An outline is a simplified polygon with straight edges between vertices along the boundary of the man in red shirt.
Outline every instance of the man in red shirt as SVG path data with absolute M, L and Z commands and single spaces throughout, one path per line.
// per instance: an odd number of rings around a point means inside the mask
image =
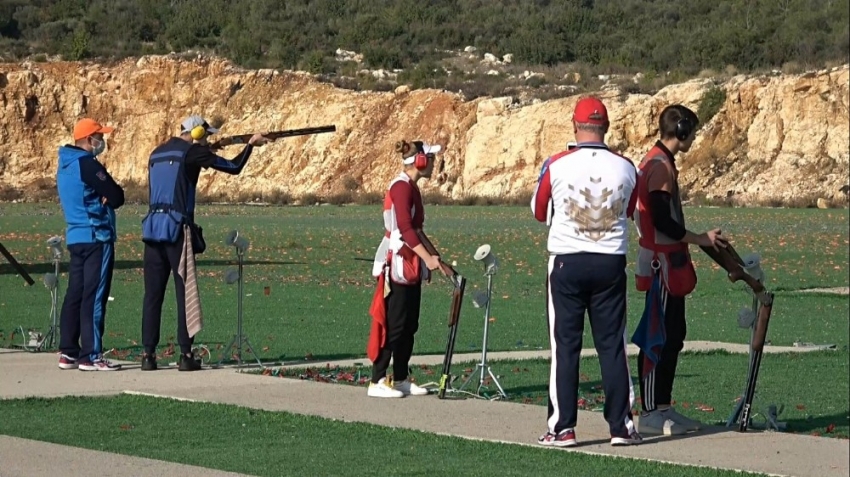
M 400 141 L 396 146 L 396 151 L 401 153 L 404 170 L 390 182 L 384 201 L 383 215 L 385 235 L 376 253 L 372 273 L 378 281 L 370 312 L 373 318 L 371 334 L 367 348 L 368 355 L 373 364 L 372 379 L 367 392 L 369 397 L 403 397 L 407 395 L 427 395 L 428 390 L 411 383 L 408 378 L 410 360 L 419 323 L 422 282 L 430 280 L 430 272 L 442 267 L 440 256 L 429 254 L 428 249 L 437 251 L 423 231 L 425 216 L 421 193 L 416 183 L 422 178 L 430 178 L 434 167 L 434 155 L 442 149 L 439 145 L 431 146 L 420 141 Z M 393 362 L 392 382 L 388 382 L 386 374 L 391 358 Z
M 725 246 L 726 241 L 718 228 L 698 235 L 686 229 L 678 183 L 678 171 L 674 155 L 680 152 L 688 152 L 694 140 L 699 120 L 693 111 L 681 105 L 670 105 L 662 111 L 659 121 L 660 138 L 639 164 L 637 206 L 634 217 L 639 237 L 639 247 L 636 265 L 636 288 L 649 294 L 653 279 L 659 274 L 661 281 L 659 300 L 664 311 L 663 325 L 666 336 L 662 339 L 655 337 L 657 343 L 664 342 L 657 356 L 653 352 L 648 359 L 643 345 L 638 358 L 641 397 L 643 410 L 639 420 L 639 433 L 649 435 L 680 435 L 700 428 L 700 423 L 679 414 L 671 406 L 673 385 L 679 354 L 683 348 L 686 333 L 685 310 L 685 297 L 696 288 L 697 277 L 689 252 L 689 244 L 718 248 Z

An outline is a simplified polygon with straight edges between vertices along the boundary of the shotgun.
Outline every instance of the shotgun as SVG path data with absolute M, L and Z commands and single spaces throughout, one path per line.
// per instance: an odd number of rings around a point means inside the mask
M 335 132 L 337 127 L 333 125 L 307 128 L 273 131 L 265 134 L 269 139 L 274 140 L 289 137 Z M 224 137 L 218 141 L 210 144 L 210 149 L 215 150 L 220 149 L 226 146 L 240 144 L 246 144 L 254 134 L 244 134 Z
M 456 339 L 459 319 L 465 290 L 466 278 L 461 275 L 449 265 L 440 260 L 440 265 L 442 269 L 448 276 L 453 285 L 452 298 L 448 321 L 449 328 L 446 348 L 441 376 L 439 383 L 438 394 L 438 399 L 444 399 L 448 386 L 451 381 L 451 367 Z M 430 241 L 421 230 L 417 230 L 418 237 L 428 253 L 432 255 L 438 255 L 438 253 Z
M 745 263 L 735 250 L 731 243 L 727 243 L 726 247 L 720 247 L 718 251 L 711 247 L 699 246 L 703 251 L 725 270 L 730 281 L 734 283 L 742 280 L 751 288 L 759 303 L 759 308 L 752 336 L 750 362 L 748 373 L 743 405 L 738 430 L 740 432 L 746 432 L 749 426 L 750 415 L 767 333 L 774 297 L 774 293 L 767 291 L 763 284 L 744 270 Z
M 17 273 L 21 275 L 28 285 L 32 286 L 35 282 L 22 266 L 6 248 L 0 242 L 0 252 L 9 262 Z
M 438 391 L 438 399 L 444 399 L 447 388 L 451 380 L 451 366 L 457 334 L 458 325 L 466 282 L 466 278 L 456 274 L 451 278 L 455 285 L 452 294 L 452 299 L 448 322 L 449 331 L 448 332 L 447 344 Z

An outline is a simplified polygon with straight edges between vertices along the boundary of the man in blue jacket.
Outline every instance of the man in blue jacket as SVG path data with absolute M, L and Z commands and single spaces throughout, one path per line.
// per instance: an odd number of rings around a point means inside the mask
M 124 190 L 117 184 L 97 158 L 105 150 L 106 142 L 104 135 L 113 132 L 113 127 L 103 126 L 88 117 L 77 122 L 73 132 L 74 145 L 62 145 L 58 151 L 57 189 L 66 224 L 66 242 L 70 255 L 68 286 L 60 316 L 60 353 L 59 365 L 60 369 L 78 369 L 84 371 L 112 371 L 120 369 L 120 365 L 110 363 L 102 357 L 102 341 L 107 303 L 110 291 L 114 264 L 114 243 L 117 237 L 115 211 L 125 203 Z
M 145 290 L 143 302 L 142 335 L 144 350 L 141 369 L 145 371 L 157 370 L 156 349 L 159 343 L 163 301 L 170 275 L 174 277 L 177 306 L 177 339 L 181 352 L 178 364 L 178 371 L 195 371 L 201 369 L 201 364 L 194 356 L 192 349 L 195 334 L 200 331 L 202 318 L 197 282 L 194 276 L 194 254 L 202 253 L 205 244 L 194 242 L 200 231 L 195 223 L 195 203 L 197 183 L 202 170 L 208 168 L 235 176 L 242 172 L 254 147 L 264 145 L 269 139 L 259 133 L 253 135 L 239 155 L 233 160 L 228 160 L 214 153 L 208 142 L 209 136 L 220 132 L 199 115 L 187 117 L 181 124 L 179 136 L 171 137 L 152 151 L 148 162 L 149 185 L 149 210 L 142 222 L 142 239 L 144 243 L 144 278 Z

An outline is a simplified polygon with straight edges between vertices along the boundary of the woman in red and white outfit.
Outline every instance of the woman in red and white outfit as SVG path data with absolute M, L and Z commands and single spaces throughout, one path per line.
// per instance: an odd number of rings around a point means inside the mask
M 367 392 L 369 397 L 399 397 L 428 394 L 428 390 L 411 383 L 408 378 L 409 364 L 414 345 L 414 337 L 419 325 L 422 281 L 430 281 L 430 272 L 441 268 L 441 257 L 428 251 L 437 252 L 423 231 L 425 216 L 421 193 L 416 183 L 422 178 L 430 178 L 434 167 L 435 154 L 442 149 L 439 145 L 428 145 L 421 141 L 398 141 L 396 151 L 402 155 L 403 171 L 390 182 L 384 201 L 383 214 L 385 234 L 376 253 L 372 273 L 378 281 L 370 312 L 373 318 L 367 353 L 373 364 L 372 379 Z M 393 362 L 392 382 L 387 379 L 386 374 L 391 358 Z

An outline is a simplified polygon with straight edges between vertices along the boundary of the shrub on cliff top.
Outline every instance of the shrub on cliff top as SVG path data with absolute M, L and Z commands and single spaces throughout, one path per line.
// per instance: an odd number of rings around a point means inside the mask
M 701 125 L 706 125 L 713 118 L 723 105 L 726 99 L 726 92 L 724 88 L 716 86 L 711 86 L 703 95 L 700 102 L 697 113 Z

